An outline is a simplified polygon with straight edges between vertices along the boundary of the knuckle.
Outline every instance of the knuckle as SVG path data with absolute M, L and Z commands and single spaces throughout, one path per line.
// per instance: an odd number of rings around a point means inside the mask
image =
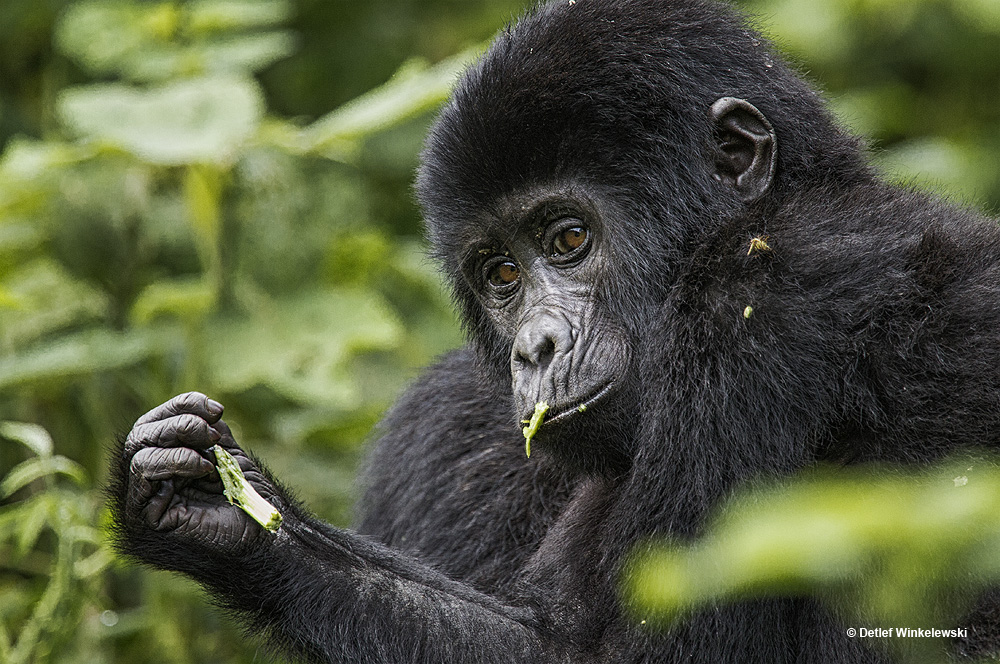
M 149 434 L 150 430 L 147 424 L 136 424 L 126 437 L 125 442 L 125 450 L 127 454 L 135 454 L 148 443 Z
M 147 448 L 137 451 L 131 459 L 130 466 L 131 471 L 136 474 L 141 475 L 152 465 L 155 454 L 155 448 Z
M 203 393 L 195 391 L 190 391 L 175 397 L 172 401 L 176 406 L 179 411 L 184 412 L 199 409 L 205 401 L 206 397 Z
M 182 451 L 186 448 L 170 448 L 165 451 L 161 459 L 160 467 L 164 471 L 174 473 L 181 469 L 186 459 Z
M 181 447 L 167 449 L 164 460 L 169 466 L 179 467 L 189 463 L 193 458 L 197 457 L 197 453 L 188 448 Z
M 184 414 L 179 416 L 174 424 L 178 438 L 184 440 L 189 440 L 207 432 L 207 424 L 201 417 L 191 414 Z

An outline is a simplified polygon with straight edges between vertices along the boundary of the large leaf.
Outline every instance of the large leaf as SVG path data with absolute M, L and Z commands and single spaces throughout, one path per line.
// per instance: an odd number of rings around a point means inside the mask
M 135 59 L 131 69 L 132 78 L 139 80 L 156 80 L 166 78 L 166 74 L 190 74 L 192 70 L 202 73 L 235 73 L 260 70 L 272 63 L 293 53 L 295 42 L 294 35 L 289 31 L 272 31 L 264 33 L 237 36 L 203 42 L 181 49 L 157 49 Z
M 913 598 L 945 597 L 957 587 L 971 601 L 977 587 L 993 583 L 1000 575 L 1000 557 L 996 543 L 1000 540 L 1000 470 L 994 461 L 972 458 L 915 473 L 855 468 L 815 472 L 782 487 L 752 491 L 734 500 L 708 524 L 706 535 L 690 544 L 667 543 L 641 546 L 626 578 L 626 589 L 638 618 L 668 622 L 699 607 L 740 598 L 808 593 L 830 593 L 850 600 L 852 608 L 867 614 L 878 625 L 946 624 L 935 612 L 947 609 L 947 603 L 917 601 Z
M 90 374 L 131 365 L 164 351 L 173 337 L 173 331 L 169 329 L 134 330 L 123 333 L 100 329 L 71 334 L 45 343 L 15 355 L 0 358 L 0 390 L 40 380 Z
M 61 94 L 58 101 L 59 115 L 69 128 L 82 137 L 124 149 L 151 163 L 173 165 L 195 162 L 227 163 L 233 159 L 236 152 L 255 131 L 263 114 L 264 106 L 262 94 L 257 84 L 252 79 L 227 76 L 213 76 L 186 80 L 154 88 L 144 89 L 122 84 L 106 84 L 70 89 Z
M 207 337 L 209 372 L 220 390 L 238 392 L 260 385 L 268 386 L 286 397 L 300 402 L 333 407 L 356 406 L 357 395 L 354 382 L 347 370 L 347 361 L 356 353 L 394 348 L 401 339 L 402 329 L 394 314 L 378 296 L 371 292 L 346 290 L 309 292 L 289 301 L 259 303 L 252 318 L 222 320 L 209 326 Z
M 258 70 L 289 54 L 295 44 L 290 31 L 243 32 L 255 28 L 271 28 L 285 22 L 291 14 L 290 4 L 284 0 L 206 0 L 183 4 L 171 2 L 123 2 L 119 0 L 99 0 L 70 4 L 57 27 L 56 43 L 63 52 L 96 74 L 116 73 L 136 81 L 157 81 L 196 73 Z
M 41 211 L 50 200 L 52 183 L 65 167 L 93 156 L 93 151 L 85 147 L 50 141 L 38 141 L 15 137 L 8 144 L 0 157 L 0 222 L 26 222 L 35 227 Z M 0 244 L 6 244 L 1 237 Z
M 110 0 L 70 3 L 56 27 L 55 43 L 63 52 L 97 75 L 127 71 L 131 61 L 144 53 L 167 44 L 175 32 L 180 18 L 178 7 L 173 3 L 149 3 L 139 4 Z
M 87 157 L 91 156 L 89 152 L 68 144 L 51 141 L 38 141 L 20 138 L 11 141 L 0 158 L 0 176 L 5 180 L 31 181 L 52 173 L 56 169 L 75 163 Z
M 25 221 L 19 221 L 6 222 L 0 217 L 0 259 L 7 255 L 16 256 L 25 254 L 41 246 L 45 238 L 43 233 L 36 223 Z
M 414 60 L 404 64 L 389 82 L 357 98 L 335 110 L 304 129 L 298 140 L 300 149 L 336 158 L 353 157 L 358 147 L 357 143 L 359 139 L 397 124 L 409 118 L 433 109 L 446 99 L 459 74 L 475 56 L 479 49 L 470 49 L 430 67 L 424 61 Z

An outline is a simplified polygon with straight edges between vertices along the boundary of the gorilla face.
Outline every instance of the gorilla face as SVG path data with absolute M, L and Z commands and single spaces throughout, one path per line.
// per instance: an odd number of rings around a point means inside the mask
M 613 319 L 596 293 L 609 260 L 607 228 L 594 204 L 566 191 L 544 190 L 527 195 L 510 196 L 501 207 L 492 209 L 494 218 L 478 226 L 485 231 L 467 244 L 462 263 L 462 273 L 500 336 L 508 343 L 514 410 L 519 420 L 528 420 L 538 402 L 546 402 L 550 409 L 537 439 L 548 448 L 562 448 L 574 458 L 582 453 L 579 422 L 595 411 L 605 414 L 629 372 L 632 354 L 625 328 Z
M 550 412 L 537 435 L 543 449 L 554 450 L 576 467 L 591 470 L 628 467 L 632 437 L 630 427 L 644 391 L 636 374 L 634 357 L 640 337 L 634 331 L 650 289 L 649 279 L 624 282 L 615 275 L 624 246 L 630 247 L 631 263 L 657 264 L 667 252 L 656 246 L 671 224 L 668 218 L 652 225 L 626 224 L 609 210 L 618 210 L 620 201 L 603 200 L 597 187 L 581 182 L 556 186 L 537 183 L 528 188 L 511 187 L 512 192 L 483 202 L 456 188 L 450 200 L 473 200 L 453 237 L 462 237 L 460 242 L 443 243 L 445 258 L 456 255 L 463 277 L 467 318 L 475 318 L 479 338 L 490 339 L 493 351 L 506 350 L 503 361 L 497 352 L 485 353 L 493 363 L 509 362 L 513 411 L 519 421 L 528 420 L 538 402 L 547 402 Z M 727 199 L 752 204 L 768 192 L 775 176 L 777 140 L 772 125 L 756 107 L 742 99 L 724 97 L 705 108 L 702 121 L 709 133 L 711 176 Z M 645 207 L 656 208 L 655 199 Z

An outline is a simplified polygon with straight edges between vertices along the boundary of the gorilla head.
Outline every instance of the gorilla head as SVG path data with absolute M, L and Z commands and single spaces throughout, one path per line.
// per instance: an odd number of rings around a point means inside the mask
M 718 6 L 686 1 L 663 11 L 662 3 L 645 0 L 551 3 L 506 32 L 466 75 L 429 136 L 417 185 L 434 250 L 449 273 L 460 308 L 484 366 L 499 385 L 512 384 L 514 417 L 524 421 L 539 401 L 549 402 L 551 412 L 538 436 L 544 450 L 557 451 L 579 467 L 627 467 L 636 413 L 643 411 L 642 360 L 649 350 L 650 314 L 661 304 L 694 245 L 737 220 L 746 232 L 764 232 L 766 215 L 806 179 L 857 177 L 857 143 L 837 130 L 817 95 L 776 59 L 758 37 L 720 15 Z M 692 34 L 714 35 L 691 53 Z

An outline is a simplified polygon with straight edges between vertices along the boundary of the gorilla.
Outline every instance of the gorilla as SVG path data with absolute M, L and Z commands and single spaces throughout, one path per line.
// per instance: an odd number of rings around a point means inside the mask
M 969 447 L 996 448 L 1000 440 L 1000 230 L 993 220 L 882 180 L 868 162 L 862 142 L 840 129 L 820 98 L 733 9 L 710 0 L 560 0 L 536 8 L 497 37 L 488 52 L 465 73 L 429 133 L 415 185 L 434 255 L 450 283 L 468 336 L 467 346 L 445 355 L 408 389 L 381 424 L 368 460 L 356 531 L 337 529 L 314 518 L 233 438 L 219 403 L 195 392 L 177 397 L 140 418 L 113 460 L 111 492 L 118 550 L 146 564 L 191 575 L 253 631 L 290 656 L 312 662 L 566 662 L 844 663 L 892 661 L 885 650 L 865 639 L 849 639 L 835 608 L 809 596 L 748 599 L 699 611 L 665 631 L 654 631 L 635 617 L 620 589 L 623 564 L 651 537 L 683 542 L 699 536 L 710 510 L 742 484 L 787 476 L 816 464 L 927 463 Z M 224 498 L 210 447 L 218 443 L 237 458 L 251 484 L 285 516 L 277 533 L 267 532 Z M 550 406 L 527 457 L 520 425 L 541 401 Z M 978 654 L 997 638 L 985 620 L 958 650 Z

